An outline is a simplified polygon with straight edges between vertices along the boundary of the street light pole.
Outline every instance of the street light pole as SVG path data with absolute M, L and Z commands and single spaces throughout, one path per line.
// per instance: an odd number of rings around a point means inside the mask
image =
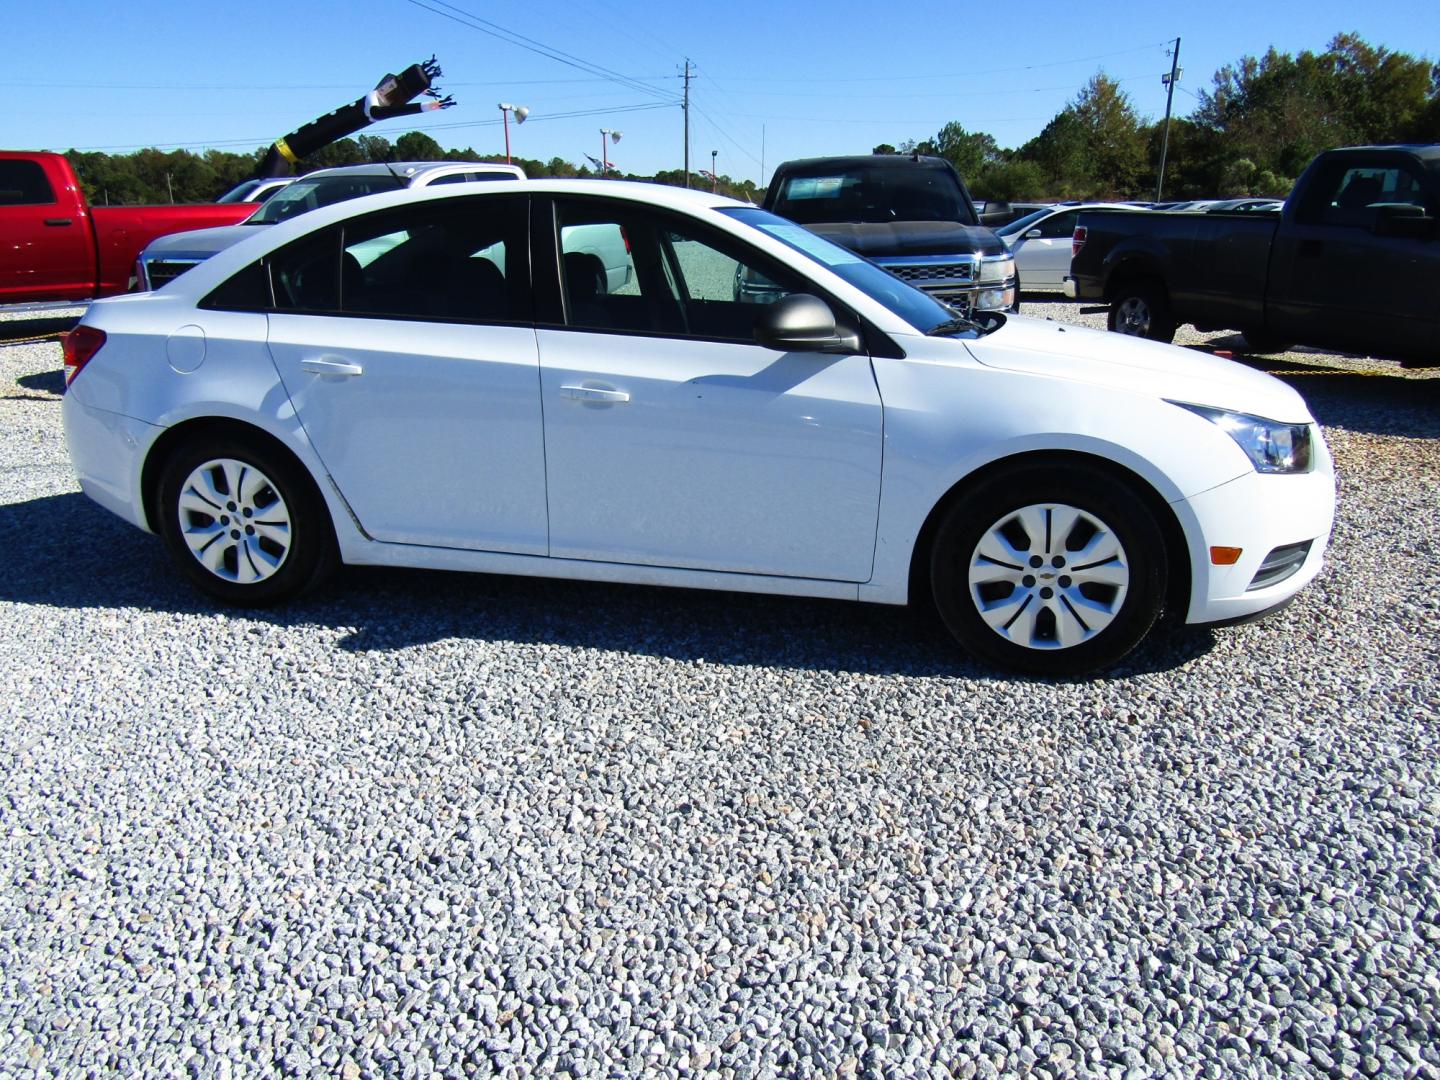
M 523 123 L 530 110 L 524 106 L 516 106 L 512 104 L 502 102 L 497 106 L 502 112 L 502 121 L 504 128 L 506 162 L 511 163 L 511 156 L 510 139 L 508 129 L 509 114 L 514 113 L 517 125 Z
M 716 172 L 716 158 L 718 154 L 718 150 L 712 149 L 712 168 L 711 172 L 712 186 L 712 194 L 718 192 L 718 178 Z
M 602 136 L 602 167 L 601 178 L 607 178 L 609 169 L 608 154 L 606 139 L 607 135 L 612 143 L 619 143 L 623 133 L 619 131 L 602 128 L 600 132 Z

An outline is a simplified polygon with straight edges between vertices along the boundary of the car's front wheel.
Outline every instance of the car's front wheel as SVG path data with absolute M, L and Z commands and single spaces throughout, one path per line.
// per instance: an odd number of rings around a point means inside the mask
M 1077 675 L 1110 666 L 1132 650 L 1148 632 L 1161 611 L 1167 575 L 1165 548 L 1159 527 L 1137 491 L 1104 473 L 1084 466 L 1018 468 L 995 476 L 949 508 L 939 528 L 932 551 L 931 580 L 935 603 L 944 623 L 962 646 L 975 655 L 1011 669 L 1053 678 Z
M 164 464 L 156 497 L 155 518 L 161 536 L 178 567 L 202 592 L 227 603 L 256 607 L 288 599 L 319 583 L 334 565 L 334 538 L 323 503 L 304 471 L 288 456 L 243 438 L 195 439 L 179 447 Z

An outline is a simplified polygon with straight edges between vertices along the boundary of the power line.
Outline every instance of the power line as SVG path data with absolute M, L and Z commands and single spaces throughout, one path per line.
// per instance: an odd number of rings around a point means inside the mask
M 356 90 L 357 83 L 307 84 L 218 84 L 196 85 L 117 83 L 43 82 L 0 81 L 0 87 L 19 87 L 39 89 L 85 89 L 140 90 L 182 92 L 232 92 L 236 91 L 285 92 L 308 90 Z M 610 82 L 615 81 L 605 75 L 587 78 L 537 79 L 491 81 L 461 81 L 445 80 L 446 87 L 503 87 L 519 85 L 542 85 Z M 645 76 L 623 76 L 636 81 L 657 81 L 674 79 L 669 75 L 649 75 Z
M 547 45 L 473 14 L 444 0 L 433 0 L 438 6 L 418 0 L 406 0 L 406 2 L 465 26 L 578 70 L 602 77 L 640 92 L 668 98 L 674 96 L 647 84 Z

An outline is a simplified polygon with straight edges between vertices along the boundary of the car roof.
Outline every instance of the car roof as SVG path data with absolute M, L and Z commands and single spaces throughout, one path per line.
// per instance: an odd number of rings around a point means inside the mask
M 786 161 L 776 168 L 776 172 L 803 174 L 810 171 L 847 170 L 865 168 L 896 169 L 933 168 L 954 168 L 946 159 L 934 156 L 901 154 L 871 154 L 861 155 L 819 157 Z
M 358 177 L 378 175 L 397 175 L 408 179 L 430 172 L 445 170 L 463 171 L 490 170 L 505 172 L 510 171 L 515 167 L 502 163 L 471 161 L 450 161 L 438 162 L 413 161 L 407 162 L 372 163 L 334 167 L 315 171 L 305 174 L 299 179 L 308 179 L 337 176 L 344 177 Z

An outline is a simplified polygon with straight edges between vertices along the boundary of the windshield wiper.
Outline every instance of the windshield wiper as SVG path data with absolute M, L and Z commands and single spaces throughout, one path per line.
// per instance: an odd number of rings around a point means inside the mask
M 967 317 L 958 316 L 939 323 L 926 332 L 926 336 L 945 336 L 959 331 L 970 330 L 983 334 L 987 330 L 982 324 Z

